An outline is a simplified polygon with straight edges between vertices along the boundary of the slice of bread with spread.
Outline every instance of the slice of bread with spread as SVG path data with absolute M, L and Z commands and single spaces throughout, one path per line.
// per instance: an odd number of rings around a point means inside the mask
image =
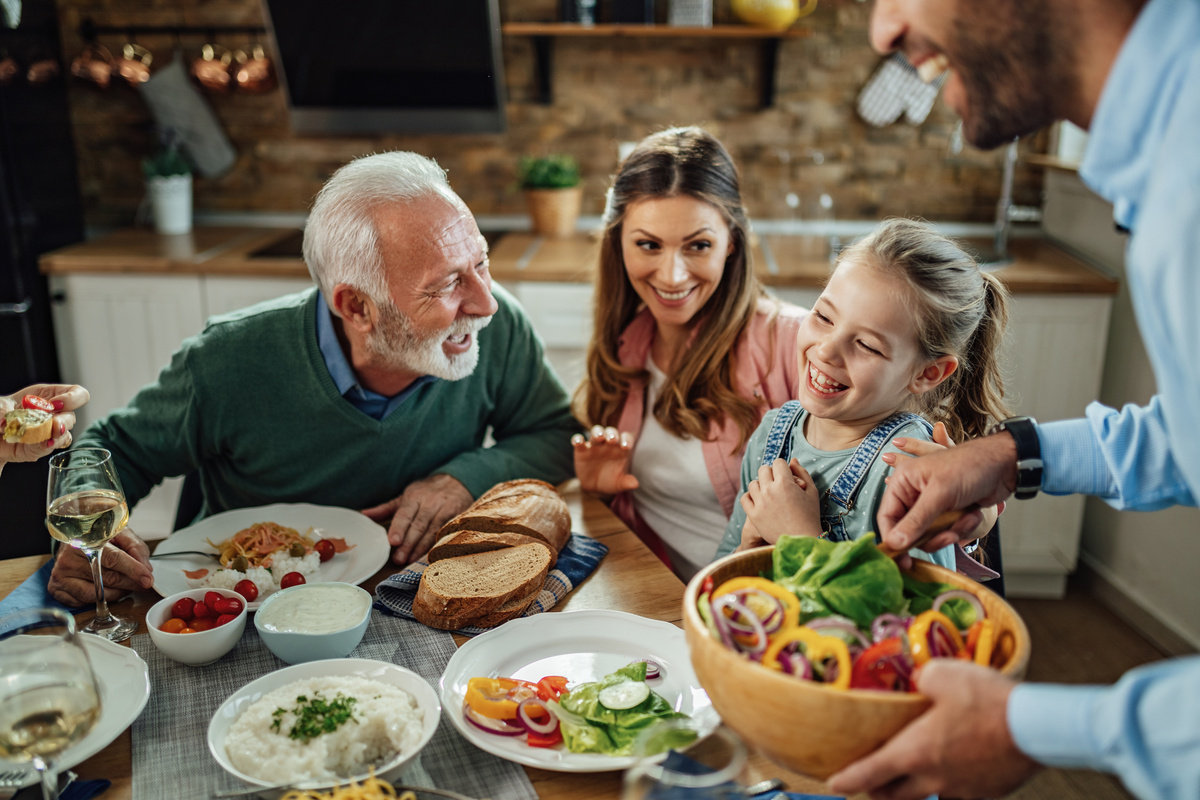
M 413 601 L 413 615 L 418 621 L 439 629 L 454 630 L 466 627 L 492 627 L 522 614 L 544 586 L 548 572 L 556 565 L 558 554 L 570 538 L 571 521 L 568 506 L 552 485 L 536 480 L 517 480 L 501 483 L 486 492 L 468 508 L 441 528 L 438 541 L 428 554 L 429 566 L 425 569 Z
M 478 498 L 468 509 L 449 521 L 439 532 L 440 538 L 459 530 L 487 533 L 515 533 L 541 539 L 558 552 L 565 546 L 570 536 L 571 521 L 569 509 L 554 487 L 542 481 L 531 479 L 522 479 L 498 484 Z
M 513 599 L 525 599 L 524 604 L 514 613 L 520 613 L 542 587 L 550 568 L 550 553 L 542 544 L 532 543 L 443 559 L 429 565 L 422 575 L 413 604 L 413 613 L 417 620 L 432 627 L 451 630 L 471 624 L 498 611 Z M 501 613 L 512 612 L 513 605 L 509 604 Z

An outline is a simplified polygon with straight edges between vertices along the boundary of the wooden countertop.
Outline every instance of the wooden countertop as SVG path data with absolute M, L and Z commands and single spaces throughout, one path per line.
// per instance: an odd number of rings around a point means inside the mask
M 47 253 L 39 259 L 43 274 L 104 273 L 201 274 L 300 278 L 309 276 L 299 252 L 300 231 L 293 228 L 203 227 L 179 236 L 161 236 L 147 229 L 128 229 Z M 510 233 L 502 235 L 491 247 L 491 273 L 497 281 L 590 282 L 597 246 L 595 238 L 585 233 L 566 239 L 549 239 L 528 233 Z M 1013 293 L 1054 293 L 1116 294 L 1118 281 L 1081 261 L 1046 239 L 1010 239 L 1014 262 L 994 271 Z M 752 245 L 757 274 L 767 286 L 819 289 L 829 271 L 829 245 L 827 237 L 771 235 L 758 238 Z M 988 241 L 969 239 L 967 245 L 985 251 Z
M 572 514 L 572 529 L 603 542 L 611 549 L 596 571 L 572 592 L 554 611 L 571 610 L 614 609 L 681 626 L 684 586 L 602 502 L 581 492 L 573 479 L 560 487 Z M 610 800 L 621 796 L 621 772 L 590 773 L 561 773 L 526 767 L 527 772 L 540 800 Z M 132 736 L 128 728 L 98 754 L 73 768 L 84 779 L 106 778 L 114 783 L 104 797 L 119 800 L 132 797 Z M 782 779 L 788 790 L 812 793 L 828 793 L 820 782 L 777 766 L 758 753 L 752 751 L 742 780 L 749 784 L 772 776 Z M 37 556 L 0 561 L 0 598 L 6 596 L 46 561 L 48 556 Z M 114 612 L 137 619 L 144 633 L 146 611 L 160 598 L 152 592 L 138 592 L 132 600 L 116 604 Z M 361 585 L 372 593 L 379 581 L 399 569 L 390 563 Z M 94 615 L 87 610 L 77 616 L 80 626 Z M 169 691 L 172 687 L 152 687 L 152 691 Z M 467 638 L 455 635 L 460 646 Z M 210 768 L 219 769 L 214 761 Z

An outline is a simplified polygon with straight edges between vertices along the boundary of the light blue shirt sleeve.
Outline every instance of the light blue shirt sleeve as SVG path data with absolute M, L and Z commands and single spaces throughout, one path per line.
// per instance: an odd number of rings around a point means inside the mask
M 1042 491 L 1057 495 L 1081 493 L 1100 497 L 1117 509 L 1154 510 L 1173 505 L 1196 506 L 1197 502 L 1172 452 L 1172 438 L 1168 433 L 1160 398 L 1156 395 L 1146 407 L 1128 405 L 1119 411 L 1095 402 L 1088 406 L 1085 419 L 1039 424 L 1037 429 L 1044 465 Z
M 1041 763 L 1057 767 L 1102 770 L 1118 774 L 1129 789 L 1142 800 L 1196 800 L 1200 792 L 1200 666 L 1200 655 L 1152 664 L 1131 671 L 1111 687 L 1021 684 L 1011 692 L 1007 705 L 1008 726 L 1019 749 Z

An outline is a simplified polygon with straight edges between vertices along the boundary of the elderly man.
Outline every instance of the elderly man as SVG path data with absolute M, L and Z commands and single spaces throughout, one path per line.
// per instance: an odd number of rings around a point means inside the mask
M 337 171 L 318 195 L 305 230 L 304 255 L 318 288 L 211 319 L 202 334 L 185 341 L 156 381 L 82 435 L 78 443 L 111 449 L 131 506 L 164 477 L 197 472 L 203 495 L 202 515 L 277 502 L 310 502 L 358 509 L 387 526 L 395 563 L 406 563 L 428 551 L 440 526 L 496 482 L 525 476 L 557 483 L 571 474 L 570 436 L 577 428 L 569 413 L 567 393 L 544 359 L 542 344 L 517 302 L 490 280 L 486 244 L 473 218 L 435 162 L 414 153 L 392 152 L 358 159 Z M 105 554 L 105 585 L 117 589 L 147 588 L 153 583 L 145 546 L 132 533 L 119 536 Z M 74 549 L 62 549 L 49 588 L 64 603 L 89 603 L 95 595 L 87 566 Z M 496 445 L 483 446 L 489 427 Z
M 1169 0 L 876 0 L 871 29 L 872 42 L 881 52 L 900 48 L 917 66 L 944 53 L 954 73 L 946 83 L 945 101 L 962 117 L 964 136 L 979 147 L 993 147 L 1064 117 L 1090 131 L 1080 176 L 1113 204 L 1117 223 L 1131 232 L 1126 258 L 1131 297 L 1160 393 L 1146 406 L 1117 410 L 1093 403 L 1081 419 L 1036 424 L 1027 419 L 1007 420 L 1001 432 L 896 467 L 877 518 L 887 544 L 904 550 L 941 511 L 1037 494 L 1093 493 L 1118 508 L 1153 509 L 1172 504 L 1196 506 L 1200 489 L 1200 363 L 1195 356 L 1200 333 L 1196 309 L 1200 299 L 1200 156 L 1200 3 Z M 1012 791 L 1043 764 L 1114 772 L 1139 798 L 1200 798 L 1200 656 L 1142 666 L 1109 687 L 1015 684 L 992 670 L 940 659 L 925 666 L 917 685 L 932 707 L 877 751 L 829 780 L 834 791 L 900 800 L 938 793 L 956 797 L 995 797 Z M 954 535 L 933 536 L 927 547 L 944 546 Z

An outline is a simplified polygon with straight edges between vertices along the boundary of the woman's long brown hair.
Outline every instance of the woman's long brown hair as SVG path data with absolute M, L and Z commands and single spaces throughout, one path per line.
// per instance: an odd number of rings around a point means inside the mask
M 739 451 L 759 424 L 758 404 L 739 395 L 733 383 L 733 350 L 765 294 L 754 275 L 748 244 L 749 222 L 742 204 L 738 171 L 726 149 L 715 137 L 696 126 L 663 130 L 644 139 L 621 165 L 608 197 L 595 286 L 594 333 L 587 352 L 587 373 L 575 396 L 575 414 L 585 425 L 616 425 L 632 380 L 649 378 L 647 370 L 623 367 L 619 360 L 620 336 L 638 313 L 641 301 L 627 276 L 621 246 L 622 224 L 629 206 L 639 200 L 690 196 L 705 201 L 720 211 L 731 231 L 732 250 L 725 263 L 721 282 L 694 319 L 695 335 L 669 374 L 662 392 L 654 404 L 653 413 L 663 427 L 678 437 L 709 440 L 712 423 L 731 418 L 740 429 Z

